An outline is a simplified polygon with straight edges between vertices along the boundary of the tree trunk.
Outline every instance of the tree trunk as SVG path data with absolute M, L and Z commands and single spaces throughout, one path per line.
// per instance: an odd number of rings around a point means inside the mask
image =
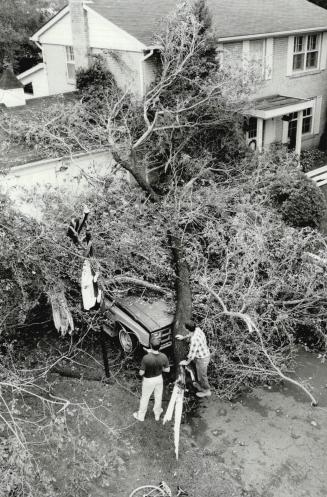
M 175 339 L 176 334 L 187 335 L 188 333 L 184 326 L 186 322 L 190 321 L 192 314 L 192 298 L 190 282 L 189 268 L 184 256 L 181 239 L 176 235 L 168 234 L 169 242 L 171 246 L 176 275 L 175 285 L 176 293 L 176 309 L 173 327 L 173 347 L 175 367 L 177 367 L 180 361 L 186 358 L 188 350 L 188 344 L 184 341 L 180 341 Z
M 51 373 L 55 373 L 61 376 L 71 378 L 82 379 L 90 381 L 100 381 L 104 380 L 104 376 L 102 374 L 96 373 L 89 373 L 85 374 L 82 372 L 73 370 L 67 367 L 61 367 L 55 366 L 55 367 L 51 369 Z
M 143 167 L 139 167 L 137 163 L 136 155 L 135 151 L 131 151 L 129 156 L 129 160 L 123 159 L 117 151 L 111 148 L 111 152 L 114 159 L 120 166 L 129 172 L 133 176 L 135 180 L 141 188 L 144 191 L 148 194 L 150 199 L 155 202 L 160 200 L 160 197 L 153 189 L 147 178 L 146 172 Z
M 176 275 L 175 287 L 176 293 L 176 311 L 174 320 L 172 337 L 174 358 L 175 367 L 178 375 L 178 365 L 181 360 L 185 359 L 188 351 L 188 345 L 183 341 L 175 340 L 175 334 L 187 335 L 184 324 L 192 318 L 192 297 L 190 283 L 189 267 L 185 259 L 181 240 L 179 237 L 168 232 L 168 239 L 171 246 Z M 131 151 L 128 161 L 121 158 L 119 153 L 113 149 L 112 153 L 114 160 L 120 164 L 125 169 L 131 173 L 138 184 L 148 195 L 153 202 L 158 202 L 161 198 L 153 189 L 149 182 L 144 168 L 138 165 L 135 151 Z

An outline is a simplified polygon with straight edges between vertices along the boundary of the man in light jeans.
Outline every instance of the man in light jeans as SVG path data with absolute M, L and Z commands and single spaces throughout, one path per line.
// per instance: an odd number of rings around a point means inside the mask
M 190 332 L 188 336 L 176 335 L 176 339 L 185 339 L 190 338 L 190 349 L 186 360 L 180 362 L 180 365 L 188 365 L 191 361 L 195 362 L 198 380 L 197 387 L 199 391 L 195 394 L 199 397 L 209 397 L 211 394 L 210 386 L 208 380 L 207 371 L 210 360 L 210 351 L 207 345 L 206 337 L 202 330 L 198 327 L 196 327 L 193 321 L 185 324 L 185 328 Z
M 144 421 L 147 410 L 150 397 L 154 392 L 154 412 L 156 421 L 158 421 L 163 410 L 161 406 L 162 405 L 163 383 L 163 379 L 162 372 L 170 372 L 169 362 L 167 356 L 159 351 L 160 343 L 151 344 L 151 348 L 143 358 L 141 363 L 141 367 L 139 373 L 143 377 L 142 388 L 142 394 L 138 412 L 133 413 L 134 418 L 140 421 Z

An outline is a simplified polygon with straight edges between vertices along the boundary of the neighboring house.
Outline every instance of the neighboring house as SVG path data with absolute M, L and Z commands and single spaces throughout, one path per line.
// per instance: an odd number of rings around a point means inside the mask
M 46 66 L 44 63 L 40 63 L 35 66 L 18 75 L 18 79 L 24 87 L 24 91 L 26 100 L 34 98 L 38 98 L 50 95 L 49 90 L 48 83 L 48 79 Z
M 207 0 L 213 19 L 213 25 L 219 36 L 219 50 L 228 53 L 245 65 L 254 61 L 262 67 L 263 84 L 258 90 L 247 128 L 247 139 L 250 146 L 259 149 L 275 142 L 285 143 L 299 153 L 301 149 L 317 145 L 326 121 L 327 87 L 326 61 L 327 57 L 327 11 L 305 0 Z M 119 86 L 128 87 L 142 97 L 148 84 L 153 80 L 156 69 L 155 52 L 161 48 L 152 44 L 159 20 L 173 10 L 177 0 L 96 0 L 90 1 L 70 0 L 68 5 L 59 12 L 31 38 L 42 50 L 44 65 L 43 71 L 35 71 L 34 78 L 46 74 L 49 95 L 70 91 L 75 88 L 76 68 L 87 67 L 95 54 L 102 53 Z
M 7 107 L 16 107 L 25 105 L 25 100 L 24 89 L 22 84 L 16 77 L 10 69 L 5 69 L 0 78 L 0 105 Z

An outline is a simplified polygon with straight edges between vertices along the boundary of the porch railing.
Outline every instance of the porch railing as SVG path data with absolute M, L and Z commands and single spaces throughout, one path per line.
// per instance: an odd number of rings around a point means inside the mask
M 317 186 L 322 186 L 326 184 L 327 184 L 327 165 L 324 166 L 308 172 L 307 171 L 306 176 L 316 182 Z

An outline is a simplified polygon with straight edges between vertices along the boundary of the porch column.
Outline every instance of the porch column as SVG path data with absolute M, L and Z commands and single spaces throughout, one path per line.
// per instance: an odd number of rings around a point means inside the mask
M 300 155 L 301 151 L 302 138 L 302 134 L 303 116 L 303 110 L 299 111 L 298 112 L 297 123 L 296 138 L 296 142 L 295 151 L 297 155 Z
M 257 118 L 257 149 L 260 153 L 262 151 L 263 145 L 263 119 L 261 118 Z
M 287 121 L 282 120 L 282 144 L 287 144 L 288 142 L 288 130 L 289 122 Z

